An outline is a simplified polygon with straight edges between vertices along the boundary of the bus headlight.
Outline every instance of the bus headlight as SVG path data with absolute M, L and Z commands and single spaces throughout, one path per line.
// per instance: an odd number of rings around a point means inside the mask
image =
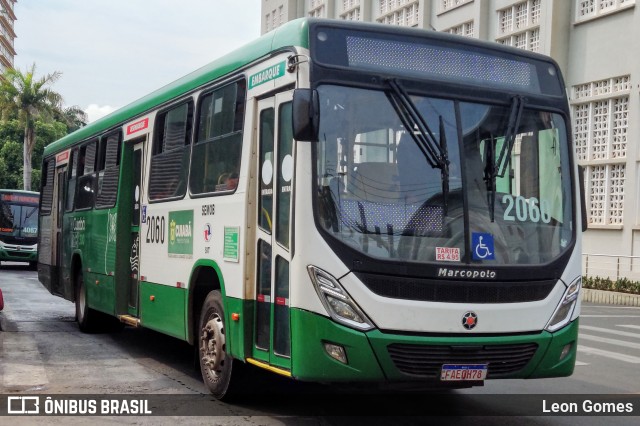
M 329 313 L 333 320 L 349 327 L 365 331 L 373 328 L 372 323 L 333 276 L 326 272 L 310 264 L 307 268 L 315 289 L 322 303 Z
M 581 287 L 582 278 L 579 277 L 571 283 L 567 288 L 560 303 L 556 309 L 545 329 L 548 331 L 553 332 L 567 325 L 570 320 L 578 298 Z

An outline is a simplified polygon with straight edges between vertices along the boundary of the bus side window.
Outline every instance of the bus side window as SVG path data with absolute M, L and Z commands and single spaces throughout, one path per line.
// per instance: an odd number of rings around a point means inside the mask
M 65 211 L 68 212 L 73 210 L 75 198 L 76 190 L 76 186 L 78 174 L 78 150 L 74 148 L 71 154 L 70 165 L 69 178 L 67 187 L 67 191 Z
M 173 199 L 185 196 L 187 184 L 187 172 L 189 168 L 189 159 L 193 114 L 193 102 L 189 101 L 158 115 L 152 150 L 151 166 L 149 186 L 149 200 Z
M 100 148 L 100 153 L 98 169 L 98 186 L 96 204 L 96 208 L 109 208 L 114 207 L 117 199 L 119 176 L 120 155 L 122 136 L 120 130 L 101 139 Z
M 43 216 L 47 216 L 51 214 L 53 201 L 53 197 L 54 181 L 53 181 L 55 169 L 55 164 L 54 160 L 44 161 L 42 172 L 41 193 L 41 203 L 40 214 Z
M 96 171 L 97 149 L 98 141 L 94 140 L 80 148 L 79 154 L 78 171 L 78 187 L 75 205 L 76 209 L 85 209 L 92 208 L 94 203 L 96 186 L 95 182 L 96 178 Z
M 235 191 L 238 183 L 242 142 L 242 130 L 244 119 L 245 95 L 245 81 L 241 80 L 218 89 L 201 97 L 199 104 L 197 120 L 198 125 L 196 141 L 193 149 L 191 166 L 190 189 L 191 193 L 198 194 Z

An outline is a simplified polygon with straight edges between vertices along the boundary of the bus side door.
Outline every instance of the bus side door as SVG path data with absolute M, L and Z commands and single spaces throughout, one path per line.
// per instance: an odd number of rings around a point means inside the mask
M 52 219 L 53 237 L 53 241 L 51 247 L 53 251 L 51 258 L 51 264 L 54 272 L 51 278 L 52 284 L 52 293 L 64 296 L 64 291 L 62 284 L 61 264 L 62 256 L 63 217 L 65 209 L 65 202 L 67 174 L 67 167 L 65 166 L 56 169 L 55 175 L 54 200 L 52 211 L 54 215 Z
M 146 218 L 142 217 L 143 213 L 142 205 L 144 192 L 143 185 L 144 161 L 146 138 L 143 138 L 133 141 L 133 157 L 132 178 L 130 181 L 130 191 L 131 197 L 129 203 L 131 211 L 131 248 L 129 260 L 130 268 L 129 276 L 128 301 L 128 313 L 136 318 L 139 314 L 139 293 L 138 295 L 140 276 L 140 230 L 141 224 Z
M 252 354 L 254 358 L 282 368 L 291 369 L 289 305 L 289 266 L 291 258 L 291 195 L 293 186 L 294 150 L 291 120 L 291 109 L 292 91 L 281 93 L 258 102 L 258 141 L 257 200 L 256 207 L 257 229 L 254 247 L 257 251 L 256 264 L 255 323 Z

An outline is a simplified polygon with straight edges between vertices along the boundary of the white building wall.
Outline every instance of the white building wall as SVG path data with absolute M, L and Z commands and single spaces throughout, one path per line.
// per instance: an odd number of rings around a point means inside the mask
M 591 215 L 589 229 L 585 234 L 584 242 L 585 264 L 590 275 L 625 276 L 635 279 L 640 278 L 635 260 L 628 256 L 640 256 L 640 204 L 639 143 L 640 139 L 640 99 L 639 92 L 640 62 L 635 54 L 640 47 L 640 16 L 634 1 L 595 1 L 588 14 L 584 15 L 585 7 L 591 5 L 582 1 L 573 2 L 569 62 L 566 78 L 571 87 L 570 98 L 574 114 L 574 133 L 580 164 L 586 166 L 587 208 Z M 602 254 L 621 257 L 592 256 Z
M 288 7 L 290 19 L 307 16 L 322 10 L 327 18 L 346 19 L 353 16 L 344 14 L 358 8 L 360 20 L 410 26 L 448 32 L 533 50 L 553 57 L 562 69 L 572 108 L 574 137 L 580 165 L 586 166 L 587 210 L 590 214 L 589 228 L 584 234 L 583 253 L 589 256 L 589 275 L 627 276 L 640 279 L 640 139 L 640 61 L 636 53 L 640 51 L 640 12 L 635 0 L 299 0 L 264 0 L 264 5 L 274 11 L 280 3 Z

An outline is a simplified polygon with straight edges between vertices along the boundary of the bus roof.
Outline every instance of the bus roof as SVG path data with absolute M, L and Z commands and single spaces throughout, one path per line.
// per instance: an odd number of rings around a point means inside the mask
M 241 68 L 265 56 L 274 51 L 293 46 L 308 47 L 308 19 L 302 18 L 287 23 L 238 49 L 167 85 L 100 119 L 72 133 L 45 147 L 44 153 L 45 157 L 69 147 L 80 141 L 99 135 L 115 126 L 120 125 L 148 112 L 175 98 L 194 90 L 214 80 Z

